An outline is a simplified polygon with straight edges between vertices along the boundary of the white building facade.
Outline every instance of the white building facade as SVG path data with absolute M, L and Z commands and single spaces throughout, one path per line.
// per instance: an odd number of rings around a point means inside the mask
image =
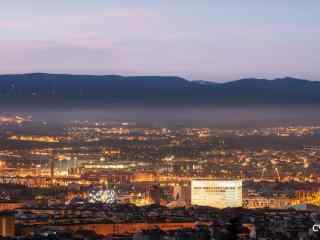
M 208 206 L 218 208 L 238 207 L 242 207 L 242 180 L 223 180 L 201 179 L 193 179 L 191 183 L 191 204 L 201 206 Z

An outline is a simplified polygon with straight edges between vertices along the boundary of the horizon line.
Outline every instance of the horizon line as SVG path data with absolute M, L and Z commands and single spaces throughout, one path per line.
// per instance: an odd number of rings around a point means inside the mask
M 25 72 L 21 73 L 0 73 L 0 76 L 4 76 L 25 75 L 50 75 L 83 76 L 91 76 L 106 77 L 110 76 L 121 77 L 125 78 L 128 77 L 163 77 L 178 78 L 191 82 L 202 82 L 200 81 L 207 82 L 221 84 L 225 83 L 238 81 L 243 80 L 252 80 L 271 81 L 287 79 L 298 80 L 302 80 L 312 82 L 320 82 L 320 80 L 311 80 L 307 78 L 300 78 L 291 76 L 287 76 L 271 78 L 251 77 L 245 77 L 237 79 L 221 81 L 200 79 L 190 79 L 177 75 L 155 74 L 143 74 L 139 75 L 121 74 L 97 74 L 75 73 L 67 73 L 47 72 Z

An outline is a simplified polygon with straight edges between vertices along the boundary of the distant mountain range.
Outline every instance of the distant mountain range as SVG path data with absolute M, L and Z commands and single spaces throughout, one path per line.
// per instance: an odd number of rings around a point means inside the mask
M 196 81 L 190 81 L 183 78 L 172 76 L 133 76 L 105 75 L 101 76 L 91 75 L 51 74 L 44 73 L 33 73 L 29 74 L 0 75 L 0 104 L 27 104 L 43 106 L 69 104 L 72 106 L 135 105 L 161 105 L 165 106 L 184 105 L 220 105 L 277 104 L 303 104 L 320 103 L 320 82 L 288 77 L 271 80 L 250 78 L 223 83 L 218 83 L 204 80 Z

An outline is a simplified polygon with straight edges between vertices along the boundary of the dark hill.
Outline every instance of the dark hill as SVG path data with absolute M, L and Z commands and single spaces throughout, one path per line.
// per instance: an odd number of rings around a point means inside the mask
M 168 76 L 133 76 L 105 75 L 101 76 L 91 75 L 51 74 L 44 73 L 30 73 L 32 74 L 0 75 L 0 99 L 2 104 L 23 104 L 40 105 L 44 106 L 70 104 L 74 106 L 95 106 L 112 104 L 125 105 L 135 104 L 148 105 L 194 105 L 249 104 L 291 104 L 320 103 L 320 82 L 293 78 L 288 77 L 274 80 L 260 79 L 245 79 L 224 83 L 212 83 L 209 81 L 189 81 L 180 77 Z

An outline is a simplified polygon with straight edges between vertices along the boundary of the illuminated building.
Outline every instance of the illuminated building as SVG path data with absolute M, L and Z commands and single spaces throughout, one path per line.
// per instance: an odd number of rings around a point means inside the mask
M 136 172 L 134 175 L 133 181 L 136 182 L 153 182 L 157 181 L 157 177 L 156 173 L 152 172 L 148 172 L 144 171 L 145 172 Z
M 31 119 L 26 119 L 22 117 L 18 116 L 8 117 L 4 116 L 0 116 L 0 124 L 20 124 L 28 120 L 29 120 Z
M 290 199 L 286 197 L 252 197 L 248 198 L 245 198 L 244 201 L 244 207 L 249 208 L 255 209 L 256 208 L 262 208 L 281 209 L 287 209 L 291 204 L 291 199 Z
M 180 184 L 176 186 L 175 185 L 174 192 L 174 198 L 179 201 L 185 203 L 186 206 L 190 206 L 191 202 L 191 188 L 190 184 L 186 183 L 184 184 Z
M 0 201 L 0 211 L 4 211 L 13 210 L 18 208 L 22 208 L 25 204 L 21 202 L 9 201 Z
M 14 237 L 15 235 L 15 219 L 13 215 L 9 213 L 0 213 L 0 236 L 3 237 Z
M 207 206 L 219 208 L 236 207 L 242 207 L 242 180 L 223 180 L 201 179 L 194 179 L 191 183 L 191 205 Z
M 95 190 L 90 192 L 88 197 L 88 201 L 91 203 L 104 203 L 111 204 L 116 202 L 116 194 L 114 190 L 112 189 L 106 189 L 102 190 Z
M 64 139 L 62 137 L 50 136 L 45 136 L 27 135 L 13 135 L 8 138 L 9 140 L 20 141 L 40 142 L 51 143 L 59 143 L 59 142 Z

